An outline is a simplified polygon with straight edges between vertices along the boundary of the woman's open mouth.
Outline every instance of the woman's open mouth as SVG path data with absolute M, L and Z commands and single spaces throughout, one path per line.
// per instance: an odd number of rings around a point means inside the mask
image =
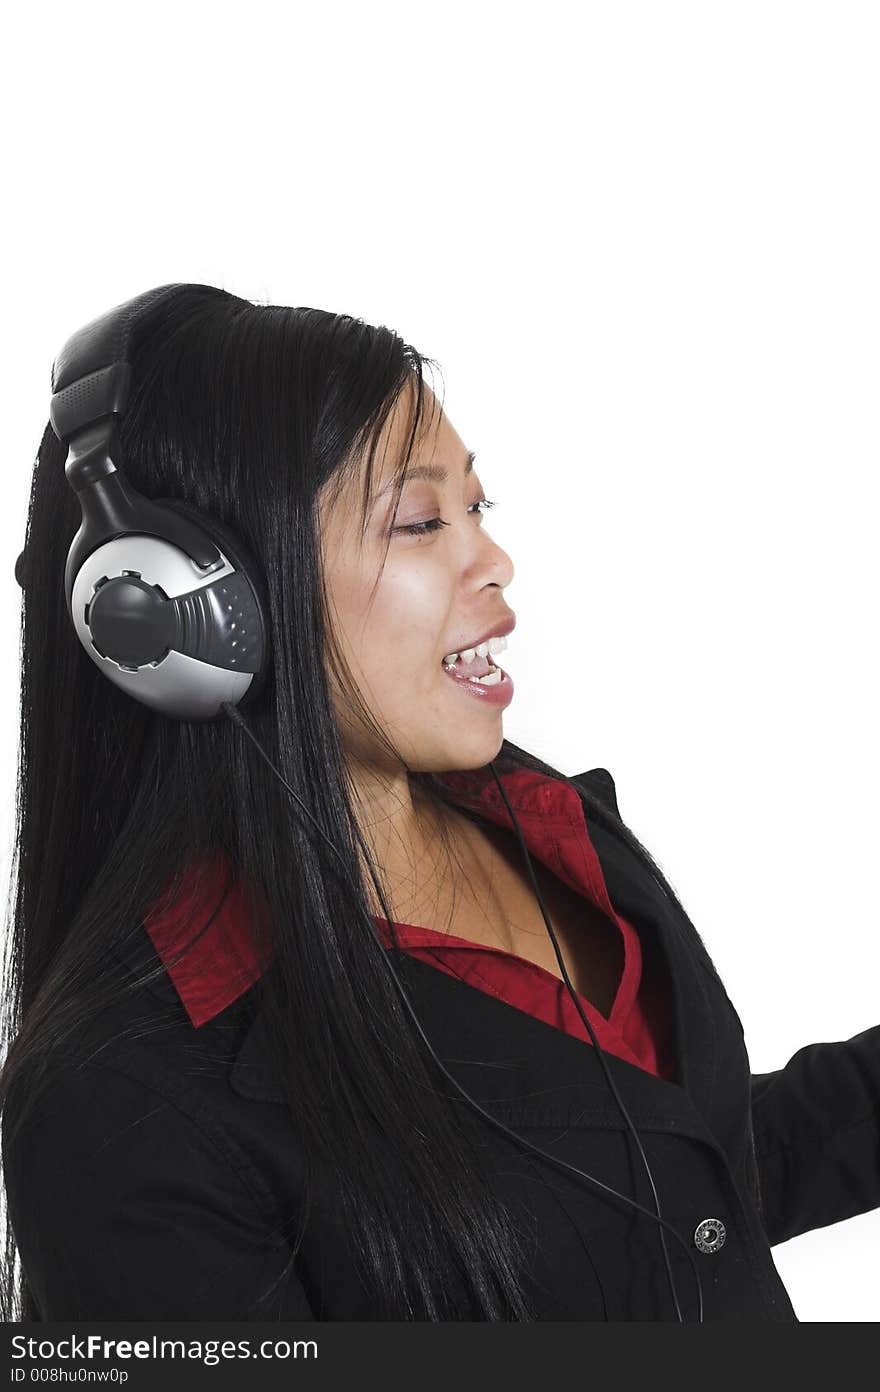
M 513 696 L 514 687 L 511 677 L 493 661 L 491 654 L 483 656 L 475 654 L 471 662 L 464 662 L 460 657 L 453 663 L 442 663 L 444 673 L 463 690 L 478 698 L 487 699 L 491 705 L 507 705 Z

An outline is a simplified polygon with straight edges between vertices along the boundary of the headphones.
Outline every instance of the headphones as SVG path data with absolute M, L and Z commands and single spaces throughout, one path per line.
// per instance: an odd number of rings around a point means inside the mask
M 226 526 L 180 500 L 146 499 L 120 472 L 117 420 L 127 409 L 131 382 L 130 337 L 141 316 L 188 286 L 176 283 L 155 288 L 117 306 L 71 335 L 52 365 L 50 420 L 57 438 L 69 448 L 64 475 L 79 499 L 83 519 L 70 547 L 64 574 L 64 594 L 73 627 L 83 648 L 107 678 L 133 698 L 167 716 L 198 722 L 228 715 L 241 728 L 340 861 L 342 856 L 297 792 L 285 780 L 243 718 L 240 710 L 257 700 L 267 682 L 271 662 L 266 585 L 251 553 Z M 662 1216 L 653 1177 L 639 1137 L 611 1075 L 602 1050 L 571 981 L 539 889 L 525 840 L 495 766 L 489 763 L 518 840 L 567 987 L 595 1048 L 607 1081 L 640 1152 L 654 1194 L 655 1213 L 601 1181 L 533 1144 L 486 1111 L 446 1069 L 424 1032 L 389 954 L 385 956 L 404 1004 L 436 1064 L 472 1109 L 518 1144 L 624 1202 L 656 1222 L 677 1319 L 684 1322 L 663 1234 L 666 1228 L 686 1250 L 698 1291 L 698 1322 L 703 1322 L 702 1285 L 689 1244 Z M 17 583 L 27 588 L 29 559 L 23 550 L 14 566 Z
M 271 664 L 266 589 L 250 551 L 223 525 L 180 500 L 151 500 L 141 495 L 119 470 L 118 418 L 127 409 L 131 380 L 129 353 L 132 330 L 142 313 L 174 295 L 183 285 L 171 284 L 144 293 L 98 317 L 69 338 L 52 366 L 50 420 L 57 438 L 69 448 L 64 475 L 78 497 L 83 519 L 69 550 L 63 583 L 67 608 L 81 646 L 112 683 L 143 704 L 174 718 L 201 721 L 221 716 L 224 702 L 245 706 L 260 697 Z M 23 551 L 15 567 L 20 584 L 27 562 Z

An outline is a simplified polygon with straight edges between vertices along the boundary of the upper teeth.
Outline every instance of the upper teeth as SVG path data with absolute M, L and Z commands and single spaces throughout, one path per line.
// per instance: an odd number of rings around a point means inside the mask
M 475 656 L 484 657 L 505 650 L 507 646 L 507 640 L 505 636 L 493 636 L 474 647 L 468 648 L 459 653 L 453 653 L 446 655 L 443 659 L 444 665 L 451 665 L 460 659 L 466 663 L 473 661 Z

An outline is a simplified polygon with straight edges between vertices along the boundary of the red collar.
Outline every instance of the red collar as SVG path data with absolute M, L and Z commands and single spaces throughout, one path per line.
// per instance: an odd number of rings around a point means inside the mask
M 235 879 L 213 921 L 177 963 L 168 962 L 190 937 L 193 924 L 207 918 L 216 906 L 224 885 L 225 860 L 219 855 L 205 864 L 209 872 L 200 895 L 187 884 L 174 904 L 147 914 L 144 924 L 194 1026 L 202 1026 L 241 996 L 262 974 L 251 933 L 247 931 L 248 905 L 241 879 Z M 499 775 L 522 830 L 529 851 L 578 893 L 585 894 L 615 920 L 601 868 L 587 830 L 581 798 L 575 789 L 537 771 L 521 768 Z M 470 806 L 497 825 L 510 827 L 509 815 L 490 768 L 484 770 L 447 772 L 438 776 L 460 805 Z M 392 945 L 385 919 L 376 919 L 378 933 L 385 946 Z

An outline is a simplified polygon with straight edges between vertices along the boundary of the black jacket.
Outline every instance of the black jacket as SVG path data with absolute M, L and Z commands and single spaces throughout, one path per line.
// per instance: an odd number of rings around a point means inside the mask
M 355 1269 L 332 1197 L 315 1205 L 295 1266 L 279 1226 L 298 1207 L 301 1170 L 295 1129 L 284 1107 L 254 1001 L 260 984 L 197 1031 L 190 1023 L 167 974 L 95 1025 L 94 1050 L 85 1065 L 60 1067 L 34 1121 L 12 1149 L 7 1143 L 8 1102 L 3 1119 L 3 1153 L 9 1216 L 42 1319 L 372 1320 L 377 1318 Z M 793 1321 L 797 1318 L 771 1257 L 774 1243 L 880 1206 L 880 1025 L 845 1041 L 808 1044 L 775 1072 L 751 1075 L 741 1023 L 690 920 L 663 896 L 643 861 L 617 835 L 596 825 L 585 805 L 589 828 L 614 905 L 665 958 L 673 982 L 679 1082 L 670 1082 L 606 1053 L 607 1064 L 635 1124 L 655 1179 L 663 1216 L 687 1239 L 702 1279 L 705 1320 Z M 393 956 L 423 1027 L 446 1066 L 479 1102 L 515 1131 L 653 1210 L 648 1179 L 592 1046 L 399 950 Z M 539 1318 L 550 1320 L 675 1320 L 656 1223 L 511 1142 L 489 1123 L 480 1123 L 497 1168 L 498 1190 L 527 1218 L 535 1243 L 529 1290 Z M 697 1319 L 696 1290 L 689 1261 L 674 1237 L 666 1239 L 684 1318 Z M 579 776 L 589 790 L 617 810 L 612 775 L 599 768 Z M 120 971 L 158 959 L 145 931 L 142 943 L 121 953 Z M 157 1035 L 141 1030 L 158 1001 L 172 1009 L 171 1024 Z M 122 1046 L 101 1047 L 122 1026 L 134 1036 Z

